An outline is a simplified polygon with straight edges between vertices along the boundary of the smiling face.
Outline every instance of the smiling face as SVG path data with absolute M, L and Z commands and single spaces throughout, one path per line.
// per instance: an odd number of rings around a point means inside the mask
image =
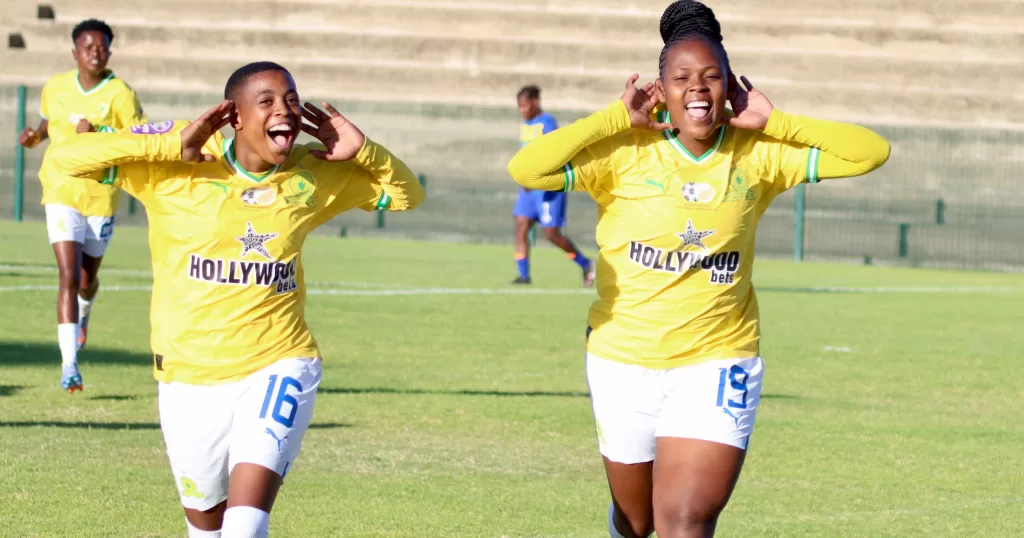
M 659 96 L 668 109 L 673 127 L 682 135 L 696 141 L 704 141 L 714 136 L 724 117 L 728 93 L 729 73 L 715 46 L 704 39 L 682 40 L 667 51 L 661 76 L 656 83 Z
M 230 98 L 234 102 L 237 115 L 234 126 L 236 133 L 236 147 L 240 151 L 246 150 L 256 153 L 264 162 L 274 165 L 282 164 L 289 156 L 300 131 L 301 115 L 300 101 L 293 78 L 286 72 L 278 70 L 270 70 L 250 75 L 241 86 L 234 91 Z
M 98 78 L 106 71 L 110 55 L 110 41 L 103 32 L 93 30 L 81 33 L 75 41 L 75 48 L 71 51 L 80 71 Z

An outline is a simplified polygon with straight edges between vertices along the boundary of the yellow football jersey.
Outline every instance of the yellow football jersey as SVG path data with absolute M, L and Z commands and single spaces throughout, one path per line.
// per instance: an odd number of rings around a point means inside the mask
M 758 356 L 760 339 L 758 304 L 751 282 L 757 224 L 774 197 L 801 182 L 817 182 L 823 155 L 817 148 L 788 140 L 796 117 L 775 113 L 764 132 L 721 127 L 713 147 L 704 156 L 691 155 L 670 130 L 662 132 L 631 128 L 628 113 L 620 101 L 603 111 L 532 143 L 509 166 L 511 173 L 523 186 L 537 188 L 563 186 L 565 190 L 582 190 L 590 194 L 598 204 L 597 240 L 599 248 L 597 279 L 598 298 L 590 309 L 588 350 L 598 357 L 655 368 L 670 368 L 709 360 Z M 872 165 L 860 163 L 843 164 L 830 155 L 828 177 L 865 173 Z M 557 163 L 565 163 L 560 176 L 552 173 L 538 179 L 527 167 L 557 170 Z M 669 122 L 667 112 L 661 111 L 659 121 Z M 574 155 L 568 163 L 561 154 Z
M 159 381 L 198 384 L 216 384 L 240 379 L 281 359 L 319 356 L 318 346 L 304 319 L 305 295 L 300 251 L 309 232 L 338 214 L 350 208 L 408 210 L 421 203 L 425 195 L 414 174 L 400 160 L 369 139 L 354 160 L 336 163 L 319 160 L 307 154 L 319 144 L 297 145 L 286 163 L 261 175 L 248 173 L 234 159 L 233 140 L 215 136 L 203 150 L 218 157 L 216 163 L 180 163 L 181 143 L 174 121 L 132 127 L 129 133 L 79 135 L 54 147 L 56 167 L 68 175 L 98 179 L 108 167 L 116 167 L 114 183 L 140 200 L 147 210 L 153 273 L 151 316 L 151 343 L 155 358 L 154 373 Z
M 43 87 L 41 98 L 40 116 L 48 121 L 48 137 L 56 144 L 76 135 L 76 129 L 80 119 L 85 119 L 102 131 L 117 130 L 148 122 L 134 91 L 123 81 L 110 72 L 106 78 L 89 91 L 83 90 L 78 79 L 78 70 L 73 70 L 53 77 Z M 111 184 L 85 182 L 57 174 L 50 163 L 50 148 L 47 148 L 39 174 L 43 192 L 42 204 L 57 204 L 69 206 L 88 216 L 113 216 L 117 211 L 119 199 L 118 189 Z

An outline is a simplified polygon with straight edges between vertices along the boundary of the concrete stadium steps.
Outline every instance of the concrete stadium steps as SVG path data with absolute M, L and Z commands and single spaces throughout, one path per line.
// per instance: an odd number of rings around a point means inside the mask
M 470 68 L 415 62 L 391 63 L 376 61 L 326 61 L 297 57 L 273 56 L 268 59 L 281 61 L 290 67 L 303 94 L 390 101 L 458 102 L 507 106 L 517 88 L 526 83 L 536 83 L 547 90 L 547 104 L 553 108 L 585 110 L 611 102 L 621 93 L 624 77 L 620 74 L 592 74 L 535 70 L 513 70 L 502 68 Z M 895 92 L 891 88 L 836 82 L 802 83 L 787 81 L 762 80 L 757 83 L 778 107 L 794 112 L 822 117 L 880 123 L 966 123 L 995 125 L 1024 124 L 1024 95 L 993 97 L 990 93 L 939 91 L 926 88 Z M 174 53 L 169 58 L 152 55 L 137 56 L 122 51 L 111 66 L 133 86 L 152 89 L 163 88 L 176 91 L 218 93 L 230 73 L 252 57 L 208 57 L 202 62 Z M 36 83 L 68 67 L 67 54 L 55 52 L 5 51 L 1 57 L 12 65 L 20 65 L 19 75 Z
M 225 17 L 237 24 L 291 25 L 299 30 L 334 27 L 361 30 L 415 32 L 434 31 L 463 36 L 514 36 L 522 39 L 535 38 L 593 39 L 598 36 L 607 41 L 660 43 L 657 17 L 650 13 L 575 10 L 544 12 L 528 9 L 499 9 L 491 5 L 462 5 L 443 3 L 414 2 L 400 3 L 383 1 L 314 3 L 290 0 L 276 3 L 256 3 L 233 0 L 215 3 L 179 2 L 172 3 L 127 0 L 105 2 L 102 8 L 69 3 L 57 13 L 60 20 L 71 22 L 90 14 L 100 13 L 112 19 L 150 21 L 183 20 L 220 20 Z M 940 54 L 949 58 L 983 58 L 998 50 L 1006 57 L 1024 57 L 1024 30 L 1015 27 L 1000 31 L 969 29 L 905 26 L 821 18 L 805 21 L 771 17 L 767 12 L 762 16 L 727 21 L 724 31 L 727 46 L 766 46 L 815 50 L 884 51 L 903 54 Z
M 588 72 L 619 72 L 624 77 L 638 68 L 651 67 L 657 60 L 659 48 L 656 44 L 622 44 L 593 41 L 568 42 L 499 38 L 467 38 L 438 34 L 384 34 L 344 30 L 295 32 L 291 30 L 263 28 L 231 28 L 214 30 L 214 25 L 185 24 L 173 26 L 112 21 L 118 32 L 115 51 L 122 50 L 135 54 L 151 51 L 162 56 L 174 52 L 196 56 L 205 54 L 258 57 L 306 55 L 310 50 L 331 50 L 331 58 L 355 61 L 412 61 L 470 68 L 497 65 L 520 69 L 531 68 Z M 734 48 L 730 54 L 734 69 L 755 81 L 771 79 L 811 83 L 815 81 L 858 80 L 895 89 L 906 87 L 937 87 L 956 81 L 957 89 L 983 91 L 992 87 L 1024 80 L 1024 60 L 1013 62 L 959 62 L 873 55 L 843 55 L 757 48 Z M 65 51 L 73 22 L 23 24 L 22 29 L 30 50 Z
M 839 18 L 849 22 L 877 22 L 900 25 L 939 25 L 997 27 L 1014 28 L 1024 12 L 1024 2 L 1019 0 L 860 0 L 853 2 L 843 0 L 706 0 L 726 27 L 733 21 L 745 19 L 821 21 Z M 618 15 L 635 14 L 652 19 L 656 29 L 658 20 L 669 0 L 349 0 L 279 0 L 271 3 L 266 0 L 231 0 L 239 9 L 254 12 L 273 12 L 279 16 L 290 16 L 312 9 L 344 16 L 371 6 L 403 9 L 427 6 L 499 12 L 527 12 L 547 16 L 561 12 L 582 18 L 595 13 Z M 149 12 L 152 8 L 163 9 L 145 0 L 102 0 L 86 5 L 70 0 L 56 0 L 58 14 L 84 18 L 95 14 L 134 9 L 134 14 Z M 184 0 L 166 5 L 175 16 L 193 13 L 201 15 L 216 7 L 197 0 Z

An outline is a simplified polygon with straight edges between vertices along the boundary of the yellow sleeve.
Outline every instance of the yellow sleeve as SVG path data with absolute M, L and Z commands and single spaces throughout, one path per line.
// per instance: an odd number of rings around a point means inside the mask
M 399 159 L 382 146 L 367 138 L 361 151 L 350 161 L 335 163 L 321 161 L 319 168 L 325 176 L 332 177 L 329 184 L 322 186 L 327 194 L 322 203 L 317 203 L 317 215 L 314 226 L 318 226 L 345 211 L 357 207 L 366 211 L 404 211 L 414 209 L 425 199 L 425 192 L 417 178 L 404 162 Z
M 50 150 L 50 158 L 55 171 L 63 175 L 117 185 L 140 200 L 149 193 L 153 184 L 167 174 L 165 169 L 162 173 L 149 163 L 163 163 L 180 162 L 181 147 L 180 129 L 173 129 L 166 134 L 154 135 L 138 135 L 132 131 L 83 133 L 53 145 Z
M 126 87 L 126 90 L 117 96 L 113 103 L 113 125 L 109 126 L 115 129 L 121 129 L 137 125 L 148 123 L 148 120 L 134 90 Z
M 40 107 L 39 114 L 41 119 L 49 121 L 50 116 L 49 105 L 48 106 L 49 97 L 52 92 L 50 89 L 50 82 L 48 82 L 42 87 L 40 98 Z
M 776 189 L 781 192 L 793 187 L 802 182 L 814 183 L 825 179 L 853 177 L 865 174 L 882 166 L 889 159 L 890 145 L 883 137 L 868 129 L 857 125 L 809 118 L 785 113 L 775 108 L 763 133 L 778 142 L 771 145 L 770 154 L 768 159 Z
M 620 100 L 590 116 L 537 138 L 520 149 L 509 163 L 508 170 L 515 181 L 522 186 L 531 189 L 550 191 L 564 191 L 581 190 L 593 193 L 596 186 L 608 176 L 610 169 L 605 156 L 587 148 L 611 136 L 629 129 L 632 124 L 625 106 Z

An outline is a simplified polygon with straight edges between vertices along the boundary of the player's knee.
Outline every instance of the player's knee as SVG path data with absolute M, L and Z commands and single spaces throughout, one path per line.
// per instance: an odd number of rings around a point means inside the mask
M 72 290 L 77 292 L 82 284 L 79 272 L 73 268 L 59 266 L 58 286 L 63 290 Z
M 644 514 L 632 514 L 628 515 L 615 509 L 613 504 L 609 509 L 608 525 L 610 538 L 648 538 L 654 533 L 654 521 L 653 516 L 649 511 Z
M 695 531 L 703 530 L 709 532 L 715 528 L 719 516 L 725 504 L 707 499 L 693 498 L 685 500 L 681 503 L 655 503 L 654 510 L 656 525 L 659 535 L 672 536 L 678 536 L 689 535 Z
M 562 235 L 560 228 L 543 228 L 543 233 L 545 237 L 548 241 L 554 242 L 559 239 Z

